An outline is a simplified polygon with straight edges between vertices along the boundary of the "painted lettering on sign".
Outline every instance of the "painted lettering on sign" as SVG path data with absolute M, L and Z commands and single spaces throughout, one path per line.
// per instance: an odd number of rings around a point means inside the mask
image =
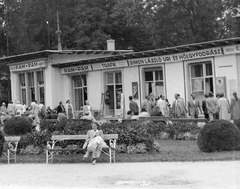
M 185 60 L 197 58 L 207 57 L 210 56 L 221 55 L 222 53 L 220 48 L 216 49 L 206 50 L 196 52 L 188 53 L 179 54 L 179 56 L 178 54 L 179 60 Z
M 129 65 L 132 66 L 136 65 L 149 64 L 153 64 L 165 62 L 169 62 L 172 61 L 172 57 L 170 56 L 163 56 L 161 57 L 154 57 L 142 59 L 139 59 L 129 60 Z
M 117 67 L 116 63 L 103 63 L 102 66 L 104 68 L 110 68 Z
M 240 51 L 240 45 L 232 45 L 234 46 L 229 46 L 223 47 L 224 54 L 230 54 L 239 53 Z
M 42 67 L 46 67 L 46 61 L 44 60 L 40 60 L 42 61 L 31 62 L 22 64 L 18 64 L 13 66 L 10 66 L 10 71 L 19 71 L 33 69 Z
M 64 74 L 72 73 L 81 72 L 93 70 L 91 69 L 91 65 L 83 65 L 81 66 L 71 67 L 63 68 L 61 69 L 61 73 Z
M 129 66 L 128 65 L 126 60 L 122 60 L 122 61 L 111 62 L 96 64 L 92 64 L 93 71 L 94 70 L 109 69 L 114 68 L 125 67 Z
M 214 49 L 209 49 L 198 51 L 189 52 L 185 53 L 174 54 L 166 56 L 151 57 L 147 58 L 136 59 L 132 59 L 128 60 L 130 66 L 133 66 L 145 64 L 154 64 L 171 62 L 176 61 L 180 61 L 194 59 L 201 58 L 205 57 L 222 55 L 222 51 L 221 48 L 212 48 Z

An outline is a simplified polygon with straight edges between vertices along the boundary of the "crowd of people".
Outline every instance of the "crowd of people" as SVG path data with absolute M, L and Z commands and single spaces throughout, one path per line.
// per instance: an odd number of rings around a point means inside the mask
M 162 116 L 166 117 L 181 118 L 191 117 L 192 118 L 199 118 L 200 115 L 204 116 L 209 121 L 217 119 L 222 119 L 230 121 L 231 120 L 235 121 L 240 118 L 240 102 L 236 92 L 234 92 L 230 102 L 224 95 L 223 93 L 217 94 L 215 98 L 214 95 L 211 91 L 209 94 L 206 94 L 204 100 L 200 101 L 197 97 L 195 93 L 192 93 L 190 99 L 185 103 L 184 99 L 180 95 L 176 93 L 174 96 L 175 100 L 172 102 L 171 106 L 169 102 L 163 95 L 156 97 L 152 94 L 146 96 L 142 103 L 141 108 L 139 108 L 138 103 L 134 101 L 132 96 L 129 96 L 129 110 L 127 113 L 126 119 L 139 119 L 139 117 Z
M 18 100 L 14 105 L 12 101 L 7 104 L 3 102 L 1 107 L 0 108 L 0 113 L 1 123 L 0 121 L 1 130 L 3 130 L 3 128 L 5 121 L 12 117 L 17 116 L 27 116 L 32 123 L 33 127 L 37 130 L 41 129 L 39 128 L 41 120 L 51 118 L 53 117 L 60 121 L 64 118 L 75 118 L 73 107 L 73 106 L 70 102 L 70 100 L 67 100 L 65 105 L 64 106 L 61 100 L 56 108 L 52 109 L 48 106 L 47 108 L 42 102 L 38 103 L 35 101 L 31 102 L 30 106 L 28 108 L 25 103 L 21 104 Z

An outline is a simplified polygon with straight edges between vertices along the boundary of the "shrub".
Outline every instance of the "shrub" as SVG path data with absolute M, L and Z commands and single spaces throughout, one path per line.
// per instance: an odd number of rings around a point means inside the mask
M 130 123 L 126 122 L 127 123 L 105 123 L 102 125 L 102 129 L 105 134 L 109 134 L 114 133 L 118 134 L 118 144 L 126 144 L 128 148 L 128 153 L 135 151 L 136 151 L 134 146 L 138 145 L 140 143 L 144 143 L 146 146 L 146 150 L 151 150 L 155 149 L 153 147 L 154 139 L 161 133 L 165 126 L 163 123 L 145 122 L 134 122 Z
M 197 143 L 200 150 L 205 152 L 224 151 L 235 150 L 239 150 L 240 148 L 240 131 L 235 125 L 228 121 L 222 120 L 213 120 L 215 121 L 208 122 L 200 131 L 197 139 Z
M 24 117 L 20 116 L 15 116 L 17 117 L 13 117 L 7 120 L 5 124 L 4 129 L 5 134 L 10 135 L 23 135 L 27 133 L 32 131 L 32 126 L 31 122 Z
M 28 146 L 31 145 L 36 146 L 40 146 L 38 147 L 44 148 L 46 145 L 48 140 L 49 142 L 50 140 L 52 135 L 49 131 L 45 130 L 42 131 L 38 132 L 25 133 L 27 134 L 23 135 L 22 135 L 18 145 L 18 148 L 21 149 L 21 148 L 24 149 Z
M 234 123 L 238 128 L 240 131 L 240 119 L 236 120 L 235 119 Z

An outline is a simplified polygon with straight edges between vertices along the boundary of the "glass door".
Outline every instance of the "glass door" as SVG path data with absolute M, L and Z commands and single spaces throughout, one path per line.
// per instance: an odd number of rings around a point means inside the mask
M 111 73 L 106 73 L 106 88 L 105 99 L 107 99 L 107 101 L 105 103 L 106 110 L 105 112 L 107 116 L 116 116 L 121 115 L 123 103 L 122 102 L 122 91 L 123 93 L 122 86 L 122 76 L 121 72 L 109 72 Z

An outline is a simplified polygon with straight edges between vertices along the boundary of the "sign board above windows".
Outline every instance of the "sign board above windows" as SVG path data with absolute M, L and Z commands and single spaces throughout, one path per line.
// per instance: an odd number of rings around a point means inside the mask
M 114 68 L 127 67 L 128 65 L 126 60 L 121 61 L 111 62 L 97 64 L 87 65 L 83 65 L 71 67 L 62 68 L 61 71 L 62 74 L 69 74 L 79 72 L 85 72 L 95 70 L 110 69 Z
M 94 71 L 95 70 L 109 69 L 123 67 L 127 67 L 128 65 L 127 61 L 125 60 L 121 60 L 123 61 L 109 62 L 105 63 L 95 64 L 92 65 Z
M 34 69 L 47 67 L 47 63 L 46 60 L 40 60 L 38 61 L 25 63 L 13 65 L 14 66 L 10 66 L 10 70 L 11 72 L 20 71 L 30 70 Z
M 136 59 L 132 59 L 128 60 L 129 64 L 129 66 L 134 66 L 146 64 L 154 64 L 172 62 L 181 61 L 194 59 L 203 58 L 222 55 L 222 51 L 221 48 L 210 48 L 212 49 L 207 49 L 196 51 L 187 52 L 183 53 L 168 55 L 152 57 Z
M 79 65 L 81 66 L 76 66 L 72 67 L 62 68 L 61 71 L 62 74 L 67 74 L 81 72 L 91 71 L 92 69 L 91 65 Z
M 233 45 L 231 46 L 223 47 L 223 50 L 224 54 L 233 54 L 240 53 L 240 45 Z
M 69 74 L 79 72 L 85 72 L 95 70 L 104 70 L 118 68 L 132 66 L 144 65 L 149 64 L 158 64 L 170 62 L 174 62 L 188 60 L 216 56 L 223 55 L 222 50 L 219 46 L 219 48 L 203 49 L 205 50 L 194 51 L 182 53 L 168 55 L 158 56 L 144 58 L 134 59 L 123 60 L 111 62 L 97 63 L 96 64 L 82 65 L 71 67 L 61 68 L 61 73 L 64 74 Z

